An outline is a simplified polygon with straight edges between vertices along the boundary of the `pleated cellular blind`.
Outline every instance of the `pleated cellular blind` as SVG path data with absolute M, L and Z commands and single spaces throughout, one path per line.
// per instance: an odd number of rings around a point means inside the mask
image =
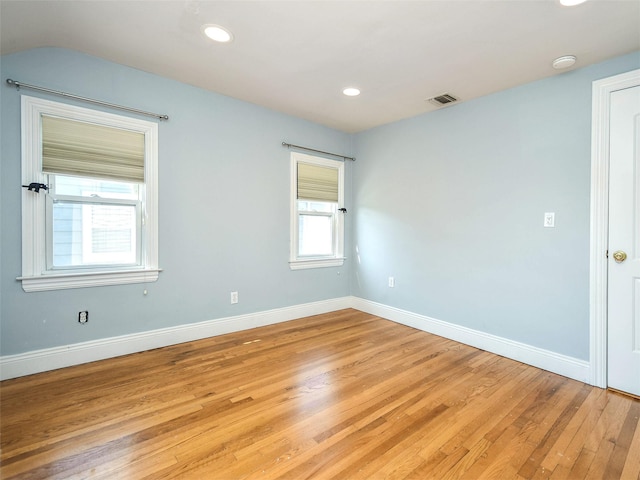
M 297 198 L 301 200 L 324 201 L 338 202 L 338 169 L 334 168 L 308 164 L 299 162 L 297 165 L 297 186 L 298 184 Z
M 144 182 L 144 156 L 145 138 L 143 133 L 57 117 L 42 115 L 42 124 L 43 172 L 91 177 L 97 177 L 123 181 Z

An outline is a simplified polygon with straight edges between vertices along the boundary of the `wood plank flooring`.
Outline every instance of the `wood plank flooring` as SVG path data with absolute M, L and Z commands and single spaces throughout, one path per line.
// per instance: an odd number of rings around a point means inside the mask
M 342 479 L 640 479 L 640 400 L 596 388 L 492 354 L 350 309 L 7 381 L 1 383 L 1 479 L 35 479 Z

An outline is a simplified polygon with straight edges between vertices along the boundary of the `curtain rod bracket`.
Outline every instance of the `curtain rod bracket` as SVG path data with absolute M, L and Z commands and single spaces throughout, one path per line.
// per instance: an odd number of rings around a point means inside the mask
M 148 112 L 132 108 L 106 102 L 63 92 L 28 84 L 22 83 L 9 78 L 7 78 L 6 83 L 10 86 L 14 86 L 18 92 L 21 87 L 34 90 L 41 91 L 55 95 L 66 97 L 90 103 L 109 107 L 110 108 L 117 109 L 134 113 L 141 115 L 153 117 L 162 120 L 169 120 L 169 116 L 167 115 Z
M 290 144 L 283 141 L 281 146 L 287 146 L 285 147 L 291 148 L 291 147 L 303 150 L 308 151 L 319 153 L 336 157 L 341 158 L 344 160 L 348 160 L 355 161 L 355 157 L 351 157 L 333 153 L 314 149 L 293 144 Z

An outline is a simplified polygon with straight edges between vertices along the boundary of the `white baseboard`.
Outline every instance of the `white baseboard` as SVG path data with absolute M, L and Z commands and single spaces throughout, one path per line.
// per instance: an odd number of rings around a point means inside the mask
M 500 337 L 417 314 L 356 297 L 352 297 L 351 307 L 399 323 L 462 343 L 564 376 L 586 383 L 591 383 L 591 367 L 589 362 Z
M 591 383 L 591 368 L 589 362 L 435 319 L 356 297 L 343 297 L 271 310 L 138 333 L 28 352 L 21 354 L 0 357 L 0 380 L 8 379 L 152 349 L 273 324 L 348 308 L 354 308 L 402 324 L 447 338 L 586 383 Z
M 138 333 L 34 351 L 13 355 L 0 357 L 0 380 L 8 379 L 61 368 L 119 356 L 219 335 L 287 321 L 308 316 L 325 313 L 351 307 L 352 297 L 339 298 L 248 314 L 223 318 Z

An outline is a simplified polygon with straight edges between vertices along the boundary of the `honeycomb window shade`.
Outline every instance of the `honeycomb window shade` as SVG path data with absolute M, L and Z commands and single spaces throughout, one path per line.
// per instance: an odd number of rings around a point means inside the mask
M 144 182 L 145 133 L 46 115 L 42 115 L 42 154 L 43 172 L 88 177 L 96 177 L 122 181 Z
M 300 162 L 297 165 L 297 183 L 298 189 L 297 194 L 297 198 L 302 200 L 338 202 L 338 180 L 338 169 L 336 168 L 313 165 Z

